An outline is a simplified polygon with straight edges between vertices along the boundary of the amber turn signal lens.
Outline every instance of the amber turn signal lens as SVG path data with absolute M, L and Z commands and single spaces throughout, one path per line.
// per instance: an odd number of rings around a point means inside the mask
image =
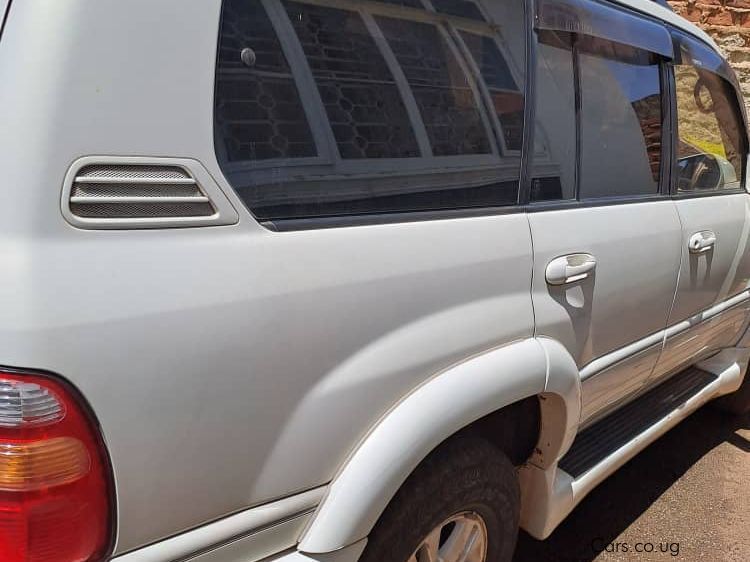
M 18 443 L 0 443 L 0 491 L 32 491 L 73 482 L 86 475 L 90 468 L 90 459 L 84 444 L 76 438 L 68 437 L 61 437 L 46 440 Z

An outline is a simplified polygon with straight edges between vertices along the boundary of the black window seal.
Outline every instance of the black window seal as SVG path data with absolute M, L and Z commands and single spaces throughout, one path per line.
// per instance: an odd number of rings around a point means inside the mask
M 666 69 L 669 87 L 669 97 L 668 101 L 669 105 L 670 119 L 671 142 L 670 149 L 670 172 L 669 193 L 672 198 L 679 196 L 677 188 L 678 171 L 677 168 L 678 162 L 677 153 L 679 142 L 678 120 L 677 113 L 676 90 L 676 82 L 674 70 L 674 63 L 665 65 Z
M 710 197 L 715 197 L 744 194 L 747 195 L 747 191 L 743 188 L 739 187 L 740 188 L 704 190 L 706 191 L 677 192 L 671 197 L 676 200 L 695 199 Z
M 572 34 L 571 50 L 573 62 L 573 72 L 574 94 L 575 106 L 574 110 L 575 116 L 575 156 L 574 179 L 574 200 L 582 202 L 581 193 L 582 163 L 583 163 L 582 152 L 582 112 L 583 108 L 581 80 L 581 72 L 580 59 L 578 45 L 578 34 Z
M 535 202 L 526 207 L 527 212 L 531 213 L 560 210 L 592 208 L 660 202 L 661 201 L 670 201 L 669 195 L 658 193 L 642 195 L 603 197 L 580 200 L 564 200 Z
M 518 204 L 523 206 L 530 203 L 533 179 L 531 167 L 535 148 L 536 116 L 536 93 L 537 45 L 534 29 L 534 19 L 536 0 L 525 0 L 524 9 L 525 36 L 526 74 L 524 86 L 524 120 L 519 185 Z
M 353 227 L 372 226 L 420 222 L 431 222 L 454 219 L 486 217 L 524 213 L 526 207 L 518 205 L 509 205 L 500 207 L 485 207 L 416 211 L 412 212 L 378 213 L 324 217 L 284 219 L 268 221 L 261 221 L 260 224 L 271 231 L 279 232 L 318 230 Z
M 673 99 L 675 84 L 671 64 L 666 60 L 661 60 L 659 65 L 660 69 L 660 80 L 662 91 L 661 99 L 662 125 L 660 180 L 659 190 L 660 194 L 668 196 L 672 195 L 675 180 L 676 160 L 676 144 L 674 140 L 676 136 L 676 113 Z
M 12 0 L 9 0 L 7 5 L 3 14 L 0 14 L 3 17 L 0 21 L 0 37 L 2 37 L 3 32 L 8 19 L 10 10 L 11 8 Z
M 564 200 L 537 202 L 526 205 L 510 205 L 502 207 L 487 207 L 394 213 L 350 215 L 276 220 L 259 222 L 263 227 L 274 232 L 286 232 L 400 224 L 486 217 L 581 209 L 664 202 L 673 200 L 669 195 L 655 194 L 593 199 L 581 201 L 573 200 Z M 726 195 L 737 194 L 726 190 Z

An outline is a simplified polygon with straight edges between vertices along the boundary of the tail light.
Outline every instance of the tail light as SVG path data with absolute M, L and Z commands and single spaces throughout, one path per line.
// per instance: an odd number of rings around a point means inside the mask
M 77 395 L 64 384 L 46 376 L 0 371 L 0 561 L 7 562 L 92 562 L 102 559 L 110 546 L 111 528 L 111 511 L 109 465 L 98 430 Z

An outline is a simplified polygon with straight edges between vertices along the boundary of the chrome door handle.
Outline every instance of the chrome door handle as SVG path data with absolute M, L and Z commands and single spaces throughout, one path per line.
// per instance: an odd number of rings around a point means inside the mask
M 713 249 L 717 241 L 717 236 L 712 230 L 706 230 L 693 234 L 690 238 L 688 243 L 690 254 L 699 254 L 707 252 Z
M 596 269 L 597 261 L 593 255 L 585 253 L 577 253 L 556 258 L 549 263 L 546 269 L 546 280 L 549 285 L 557 286 L 569 284 L 588 278 Z

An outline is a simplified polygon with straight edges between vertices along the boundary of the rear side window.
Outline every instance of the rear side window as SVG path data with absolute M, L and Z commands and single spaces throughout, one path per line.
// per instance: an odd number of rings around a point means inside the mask
M 227 162 L 258 161 L 286 158 L 301 158 L 318 156 L 317 149 L 291 68 L 262 3 L 235 0 L 226 3 L 218 60 L 221 75 L 219 85 L 220 99 L 216 109 L 222 140 L 222 155 Z M 252 45 L 256 61 L 251 72 L 247 72 L 238 53 L 244 45 Z
M 523 5 L 519 2 L 384 0 L 365 3 L 354 1 L 225 0 L 220 34 L 215 97 L 215 129 L 217 156 L 225 175 L 257 219 L 270 221 L 503 206 L 517 204 L 523 124 L 525 49 Z
M 325 109 L 327 118 L 335 138 L 339 155 L 345 159 L 370 158 L 405 158 L 419 156 L 419 147 L 413 130 L 409 125 L 409 117 L 393 75 L 360 14 L 354 11 L 337 9 L 295 2 L 283 2 L 301 45 Z
M 716 56 L 700 48 L 687 38 L 680 37 L 681 48 L 677 62 L 674 66 L 678 134 L 676 172 L 678 193 L 704 193 L 713 191 L 739 188 L 743 177 L 747 148 L 746 134 L 734 87 L 727 79 L 711 69 L 713 67 L 720 71 L 712 61 Z

